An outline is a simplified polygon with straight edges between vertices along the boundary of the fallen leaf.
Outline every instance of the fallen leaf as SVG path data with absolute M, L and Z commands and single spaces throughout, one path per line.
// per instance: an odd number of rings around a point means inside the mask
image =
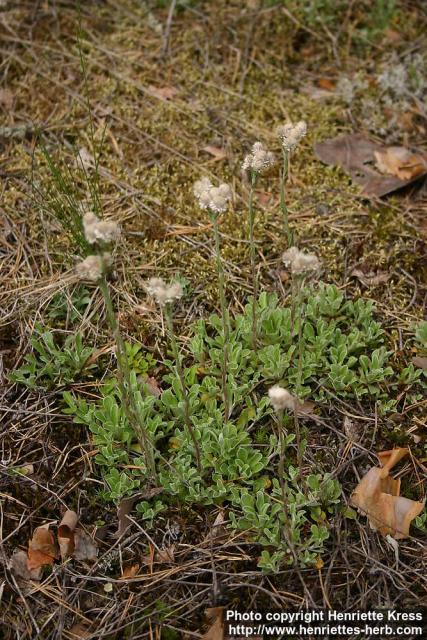
M 214 157 L 216 161 L 219 161 L 224 159 L 227 158 L 227 152 L 225 149 L 210 145 L 205 146 L 201 149 Z
M 349 134 L 338 138 L 329 139 L 315 145 L 314 149 L 318 158 L 326 164 L 339 166 L 351 176 L 352 180 L 361 186 L 363 195 L 382 197 L 410 184 L 427 173 L 427 164 L 422 172 L 412 178 L 402 179 L 393 175 L 384 175 L 378 172 L 375 166 L 375 152 L 384 152 L 387 148 L 372 141 L 359 134 Z
M 391 28 L 387 28 L 384 33 L 384 35 L 389 42 L 394 44 L 402 40 L 402 34 L 399 32 Z
M 316 405 L 314 402 L 308 400 L 303 402 L 298 401 L 297 408 L 297 414 L 302 417 L 306 416 L 315 415 L 315 411 Z
M 92 633 L 84 623 L 78 623 L 72 626 L 68 631 L 68 634 L 70 634 L 72 638 L 80 639 L 84 639 L 89 638 L 92 634 Z
M 381 150 L 375 151 L 376 165 L 381 173 L 394 176 L 402 180 L 412 180 L 426 173 L 427 169 L 427 163 L 426 156 L 418 154 L 414 154 L 404 147 L 394 146 Z
M 424 503 L 411 500 L 400 496 L 400 480 L 389 477 L 389 472 L 402 458 L 408 454 L 408 450 L 403 448 L 397 448 L 390 451 L 381 452 L 377 454 L 381 467 L 372 467 L 359 482 L 350 499 L 351 505 L 357 507 L 359 512 L 367 516 L 371 528 L 384 536 L 391 535 L 395 540 L 409 537 L 409 528 L 412 520 L 420 514 L 424 507 Z
M 12 92 L 8 89 L 4 88 L 0 89 L 0 104 L 4 105 L 9 111 L 11 109 L 13 105 L 13 101 L 14 97 Z
M 328 78 L 320 78 L 317 83 L 320 88 L 331 92 L 335 90 L 336 86 L 335 82 Z
M 121 576 L 120 579 L 123 580 L 135 577 L 138 573 L 140 566 L 139 564 L 133 564 L 135 565 L 130 565 L 124 568 Z
M 364 272 L 362 269 L 354 268 L 350 275 L 354 277 L 357 277 L 364 286 L 369 287 L 377 286 L 384 283 L 388 281 L 390 277 L 390 274 L 386 272 L 376 272 L 378 273 L 370 272 Z
M 128 498 L 123 498 L 120 502 L 117 510 L 118 522 L 119 523 L 117 531 L 113 536 L 115 538 L 120 538 L 131 524 L 131 522 L 128 518 L 136 501 L 141 500 L 148 500 L 163 492 L 163 487 L 155 487 L 136 494 Z
M 412 357 L 412 362 L 415 366 L 424 370 L 427 370 L 427 357 L 417 356 L 413 358 Z
M 224 511 L 220 510 L 213 523 L 211 529 L 208 534 L 201 543 L 203 547 L 207 544 L 217 543 L 223 540 L 227 536 L 227 532 L 224 524 L 225 520 Z
M 272 193 L 270 192 L 261 191 L 256 193 L 256 197 L 261 206 L 266 206 L 271 202 L 272 198 Z
M 224 640 L 224 634 L 223 607 L 213 607 L 215 608 L 210 608 L 205 611 L 205 614 L 208 620 L 212 623 L 210 627 L 206 633 L 202 636 L 202 640 Z
M 171 100 L 179 94 L 179 90 L 173 86 L 157 87 L 153 86 L 149 86 L 148 89 L 151 94 L 156 97 L 162 100 Z
M 57 534 L 60 553 L 61 557 L 63 560 L 72 555 L 75 546 L 74 533 L 77 525 L 78 519 L 77 513 L 71 510 L 67 510 L 64 515 L 59 525 Z
M 153 396 L 157 398 L 161 396 L 162 392 L 162 391 L 157 381 L 154 377 L 147 377 L 144 381 L 144 382 L 147 387 L 148 393 Z
M 37 569 L 45 565 L 52 565 L 58 556 L 57 548 L 54 537 L 47 524 L 36 528 L 34 531 L 32 538 L 29 542 L 28 555 L 28 560 L 27 565 L 29 570 Z
M 417 114 L 411 111 L 407 111 L 400 114 L 397 118 L 397 123 L 400 128 L 408 132 L 412 132 L 416 131 L 417 127 L 415 121 Z
M 155 555 L 155 562 L 163 564 L 170 564 L 175 562 L 174 552 L 175 550 L 175 544 L 168 547 L 163 549 L 159 549 Z
M 42 570 L 41 566 L 39 567 L 30 569 L 28 566 L 28 555 L 24 550 L 19 550 L 14 552 L 9 562 L 9 568 L 15 576 L 24 580 L 31 580 L 40 581 L 42 574 Z
M 96 560 L 98 552 L 97 546 L 93 540 L 84 530 L 80 529 L 76 529 L 74 533 L 74 549 L 72 555 L 73 558 L 80 561 L 87 561 L 91 562 Z

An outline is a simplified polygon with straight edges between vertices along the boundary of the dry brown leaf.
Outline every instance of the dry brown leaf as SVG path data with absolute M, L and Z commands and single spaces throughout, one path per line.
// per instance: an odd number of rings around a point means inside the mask
M 30 569 L 28 566 L 28 555 L 24 550 L 19 550 L 14 552 L 9 562 L 9 568 L 15 576 L 24 580 L 31 580 L 40 581 L 42 574 L 42 570 L 41 566 L 34 568 Z
M 210 608 L 205 611 L 205 614 L 208 620 L 212 623 L 210 627 L 206 633 L 202 636 L 202 640 L 224 640 L 224 632 L 223 607 L 213 607 L 215 608 Z
M 120 538 L 131 524 L 131 522 L 128 518 L 136 501 L 141 500 L 148 500 L 163 492 L 163 488 L 159 487 L 155 487 L 139 493 L 127 498 L 123 498 L 120 502 L 117 510 L 118 522 L 119 524 L 117 532 L 112 536 L 116 538 Z
M 163 564 L 173 564 L 175 561 L 174 553 L 175 549 L 175 544 L 173 544 L 167 548 L 159 549 L 155 555 L 155 562 Z
M 384 35 L 389 42 L 394 44 L 400 42 L 402 39 L 402 34 L 394 29 L 391 28 L 387 28 L 384 33 Z
M 412 132 L 416 131 L 417 127 L 415 121 L 417 114 L 411 111 L 406 111 L 398 116 L 397 121 L 398 126 L 405 131 Z
M 148 392 L 151 395 L 157 398 L 161 396 L 162 392 L 162 391 L 157 381 L 154 377 L 147 377 L 144 381 L 145 385 L 147 386 Z
M 118 579 L 124 580 L 135 577 L 138 573 L 140 566 L 139 564 L 133 564 L 135 565 L 130 565 L 124 568 L 121 577 Z
M 393 146 L 382 150 L 375 151 L 376 165 L 381 173 L 394 176 L 404 181 L 409 180 L 413 180 L 427 172 L 427 161 L 425 156 L 420 154 L 415 154 L 404 147 Z
M 403 179 L 392 175 L 383 175 L 375 168 L 375 152 L 384 152 L 387 148 L 372 141 L 359 134 L 349 134 L 344 136 L 317 143 L 314 148 L 317 157 L 323 162 L 330 165 L 338 165 L 351 176 L 352 180 L 361 186 L 363 195 L 382 197 L 410 184 L 422 175 L 427 174 L 427 163 L 422 172 L 410 178 Z M 413 175 L 413 168 L 406 167 L 408 173 L 404 175 Z
M 402 539 L 409 536 L 409 528 L 412 520 L 420 514 L 424 507 L 424 503 L 411 500 L 400 496 L 400 480 L 389 476 L 390 470 L 408 453 L 408 449 L 400 448 L 389 451 L 381 452 L 377 455 L 383 467 L 372 467 L 361 480 L 351 496 L 350 503 L 368 518 L 371 528 L 385 536 L 389 535 L 396 539 Z
M 350 275 L 359 279 L 359 280 L 364 286 L 369 287 L 377 286 L 386 282 L 389 280 L 390 276 L 389 272 L 376 272 L 378 273 L 370 272 L 364 272 L 362 269 L 354 268 Z
M 208 534 L 201 543 L 203 547 L 208 544 L 218 543 L 225 539 L 227 535 L 226 529 L 224 525 L 225 519 L 224 511 L 221 509 L 212 525 L 212 527 Z
M 71 510 L 67 510 L 64 515 L 59 525 L 57 535 L 61 558 L 64 560 L 73 554 L 75 544 L 74 537 L 74 532 L 77 525 L 78 519 L 77 513 Z
M 76 529 L 74 533 L 74 549 L 72 555 L 73 558 L 80 561 L 87 561 L 91 562 L 96 560 L 98 551 L 95 543 L 91 537 L 82 529 Z
M 37 569 L 45 565 L 52 565 L 58 556 L 57 548 L 53 534 L 50 530 L 48 524 L 35 528 L 32 538 L 29 542 L 28 555 L 28 560 L 27 565 L 29 570 Z
M 271 202 L 272 198 L 272 192 L 258 191 L 256 194 L 257 199 L 261 206 L 266 206 Z
M 12 92 L 8 89 L 4 88 L 0 88 L 0 104 L 5 106 L 4 107 L 8 110 L 12 109 L 14 97 Z
M 306 416 L 315 415 L 315 411 L 316 405 L 314 402 L 307 400 L 308 401 L 301 402 L 299 401 L 297 405 L 297 414 L 302 417 Z
M 224 159 L 227 158 L 227 152 L 225 149 L 210 145 L 206 145 L 208 146 L 203 147 L 202 150 L 214 157 L 215 161 L 219 161 Z
M 173 86 L 157 87 L 153 86 L 149 86 L 148 88 L 151 94 L 158 98 L 162 100 L 171 100 L 179 94 L 179 90 Z
M 320 78 L 317 83 L 320 88 L 331 92 L 335 90 L 336 86 L 335 82 L 328 78 Z
M 424 370 L 427 370 L 427 357 L 417 356 L 413 358 L 412 357 L 412 362 L 415 366 Z
M 68 630 L 68 634 L 70 634 L 72 638 L 81 639 L 89 638 L 92 634 L 92 633 L 84 623 L 80 622 L 74 625 L 73 626 L 73 627 Z

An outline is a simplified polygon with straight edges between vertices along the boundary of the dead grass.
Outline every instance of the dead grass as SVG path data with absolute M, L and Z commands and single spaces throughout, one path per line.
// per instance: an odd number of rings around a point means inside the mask
M 107 131 L 100 169 L 105 213 L 121 222 L 126 231 L 113 288 L 124 332 L 150 343 L 157 318 L 152 309 L 145 309 L 144 281 L 154 274 L 186 277 L 195 295 L 190 310 L 181 310 L 182 327 L 217 304 L 213 258 L 208 219 L 195 206 L 191 192 L 192 182 L 204 173 L 233 182 L 236 194 L 232 213 L 221 222 L 229 299 L 239 308 L 251 287 L 240 165 L 243 154 L 258 137 L 277 148 L 273 130 L 282 120 L 304 118 L 310 123 L 309 134 L 291 164 L 290 218 L 303 247 L 316 250 L 326 264 L 324 279 L 344 288 L 349 295 L 373 297 L 395 348 L 401 350 L 409 328 L 424 314 L 426 299 L 425 241 L 426 194 L 421 187 L 377 203 L 364 201 L 340 170 L 321 165 L 313 155 L 312 143 L 341 131 L 370 128 L 360 111 L 348 109 L 335 97 L 320 101 L 309 97 L 304 90 L 325 77 L 334 79 L 361 65 L 352 43 L 336 44 L 323 31 L 296 25 L 293 14 L 275 7 L 251 13 L 243 2 L 198 3 L 173 17 L 169 56 L 163 57 L 164 39 L 152 25 L 166 22 L 167 10 L 153 10 L 150 17 L 141 2 L 85 2 L 81 17 L 83 51 L 88 65 L 90 101 L 98 136 Z M 303 593 L 294 568 L 271 578 L 255 568 L 256 550 L 241 537 L 205 549 L 202 545 L 216 513 L 173 511 L 159 525 L 152 543 L 137 521 L 120 540 L 112 537 L 118 522 L 115 511 L 96 497 L 100 486 L 88 434 L 63 419 L 55 394 L 29 393 L 6 383 L 2 392 L 1 516 L 2 558 L 6 579 L 2 599 L 4 638 L 70 638 L 73 624 L 88 624 L 88 638 L 160 638 L 161 628 L 170 630 L 170 637 L 201 637 L 205 607 L 228 605 L 286 608 L 303 606 Z M 4 234 L 1 239 L 3 313 L 1 335 L 4 373 L 20 361 L 34 327 L 54 294 L 73 283 L 74 250 L 55 221 L 42 216 L 31 195 L 31 174 L 46 182 L 48 173 L 35 146 L 34 129 L 40 128 L 48 147 L 63 162 L 73 166 L 75 150 L 89 149 L 87 108 L 77 46 L 78 14 L 73 2 L 29 3 L 1 10 L 4 93 L 0 94 L 3 122 L 0 134 Z M 425 595 L 422 540 L 413 537 L 401 545 L 398 568 L 386 543 L 370 532 L 363 521 L 336 520 L 322 570 L 303 570 L 303 577 L 315 605 L 347 609 L 417 605 Z M 403 412 L 403 420 L 397 426 L 337 401 L 324 418 L 325 428 L 313 427 L 312 444 L 332 468 L 349 496 L 360 468 L 369 466 L 374 451 L 404 437 L 408 428 L 423 420 L 420 407 Z M 97 526 L 101 555 L 95 566 L 60 565 L 37 586 L 19 585 L 6 566 L 13 549 L 25 545 L 32 529 L 47 520 L 58 519 L 65 508 L 76 508 L 83 523 Z M 288 285 L 280 280 L 280 255 L 286 245 L 278 206 L 277 180 L 272 174 L 261 185 L 268 198 L 257 221 L 262 286 L 289 294 Z M 422 47 L 423 10 L 418 3 L 400 3 L 407 16 L 393 27 L 400 36 L 394 47 L 400 52 Z M 120 581 L 121 569 L 146 557 L 149 544 L 166 544 L 176 543 L 175 562 L 170 566 L 143 567 L 138 577 Z M 97 312 L 85 319 L 83 330 L 101 347 L 105 342 L 102 306 L 95 291 Z M 386 284 L 368 290 L 350 274 L 359 265 L 368 270 L 389 272 Z M 419 489 L 427 473 L 422 460 L 406 464 L 401 474 Z M 362 433 L 360 443 L 350 447 L 341 425 L 345 413 L 352 414 Z M 379 41 L 366 56 L 373 71 L 387 53 L 388 41 Z M 7 468 L 31 462 L 37 471 L 30 479 L 11 475 Z M 416 130 L 401 133 L 406 144 L 427 144 Z M 227 150 L 227 159 L 218 161 L 202 149 L 209 145 Z M 158 93 L 166 88 L 177 90 L 169 101 Z M 76 183 L 77 196 L 87 198 L 83 183 Z M 171 532 L 175 523 L 182 529 L 176 541 Z

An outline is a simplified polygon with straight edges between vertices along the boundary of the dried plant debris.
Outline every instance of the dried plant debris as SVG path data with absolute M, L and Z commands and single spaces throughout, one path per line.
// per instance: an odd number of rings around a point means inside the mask
M 402 147 L 385 147 L 370 140 L 361 134 L 355 133 L 317 143 L 314 148 L 317 157 L 326 164 L 339 166 L 351 176 L 352 180 L 362 186 L 362 193 L 367 196 L 381 197 L 398 190 L 427 175 L 427 156 L 420 152 L 413 152 Z
M 83 529 L 77 528 L 78 522 L 78 515 L 73 511 L 67 509 L 58 527 L 56 539 L 49 523 L 36 528 L 28 544 L 28 551 L 20 550 L 15 552 L 10 559 L 9 566 L 12 572 L 19 578 L 26 580 L 40 580 L 42 576 L 42 570 L 44 566 L 52 566 L 59 557 L 64 561 L 69 557 L 82 562 L 92 562 L 96 560 L 97 554 L 97 548 L 93 540 Z
M 398 448 L 378 453 L 381 467 L 372 467 L 358 484 L 351 497 L 351 504 L 358 508 L 359 512 L 367 516 L 371 528 L 384 536 L 390 536 L 397 540 L 409 537 L 409 528 L 412 520 L 420 514 L 424 507 L 425 503 L 416 501 L 400 496 L 400 479 L 394 479 L 389 474 L 391 469 L 404 457 L 409 453 L 408 449 L 402 448 Z
M 223 607 L 214 607 L 206 610 L 205 613 L 207 619 L 210 623 L 210 627 L 202 637 L 202 640 L 223 640 L 225 636 L 224 621 L 224 616 L 223 618 L 224 611 Z
M 402 180 L 412 180 L 426 173 L 427 169 L 427 156 L 419 154 L 413 153 L 404 147 L 396 146 L 391 146 L 382 151 L 375 151 L 376 165 L 379 171 L 386 175 L 392 175 Z

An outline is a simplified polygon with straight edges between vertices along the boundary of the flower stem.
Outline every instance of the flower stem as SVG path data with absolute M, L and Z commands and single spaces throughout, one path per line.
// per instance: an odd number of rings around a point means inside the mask
M 291 338 L 297 337 L 298 354 L 297 367 L 296 394 L 298 398 L 301 390 L 302 369 L 303 351 L 302 328 L 302 293 L 303 279 L 294 274 L 292 277 L 292 291 L 291 314 Z M 300 469 L 302 462 L 302 457 L 301 436 L 298 413 L 298 405 L 293 412 L 296 438 L 297 452 L 297 458 L 298 468 Z
M 229 335 L 229 317 L 225 294 L 224 272 L 222 262 L 220 248 L 220 240 L 218 222 L 218 217 L 214 212 L 210 212 L 210 216 L 214 231 L 216 259 L 217 274 L 218 278 L 219 294 L 221 310 L 223 334 L 223 354 L 221 362 L 223 395 L 224 403 L 224 417 L 226 422 L 230 414 L 230 406 L 227 379 L 228 357 Z
M 104 274 L 98 284 L 104 300 L 107 315 L 107 319 L 113 335 L 116 345 L 116 352 L 118 368 L 118 382 L 119 388 L 124 405 L 125 412 L 131 426 L 135 428 L 140 444 L 145 456 L 145 461 L 153 479 L 157 478 L 152 444 L 144 427 L 140 422 L 139 413 L 134 401 L 132 387 L 131 374 L 124 343 L 113 307 L 112 301 L 108 284 Z
M 193 425 L 191 421 L 190 412 L 190 405 L 186 386 L 184 373 L 181 362 L 181 359 L 176 338 L 174 331 L 171 305 L 166 303 L 165 310 L 165 315 L 169 336 L 176 365 L 176 370 L 180 381 L 184 404 L 184 420 L 194 445 L 197 465 L 199 473 L 202 477 L 202 472 L 200 448 L 196 438 Z
M 283 215 L 285 231 L 287 238 L 289 248 L 293 245 L 293 236 L 289 226 L 289 216 L 287 207 L 286 202 L 286 183 L 288 179 L 289 165 L 289 152 L 287 149 L 283 149 L 283 167 L 281 172 L 280 185 L 280 207 Z
M 249 229 L 250 251 L 251 269 L 252 277 L 253 293 L 252 316 L 252 347 L 255 351 L 257 347 L 257 309 L 258 287 L 258 281 L 256 271 L 256 248 L 254 238 L 254 233 L 255 213 L 253 203 L 254 191 L 257 179 L 257 173 L 252 170 L 251 177 L 251 182 L 248 205 L 249 211 Z

